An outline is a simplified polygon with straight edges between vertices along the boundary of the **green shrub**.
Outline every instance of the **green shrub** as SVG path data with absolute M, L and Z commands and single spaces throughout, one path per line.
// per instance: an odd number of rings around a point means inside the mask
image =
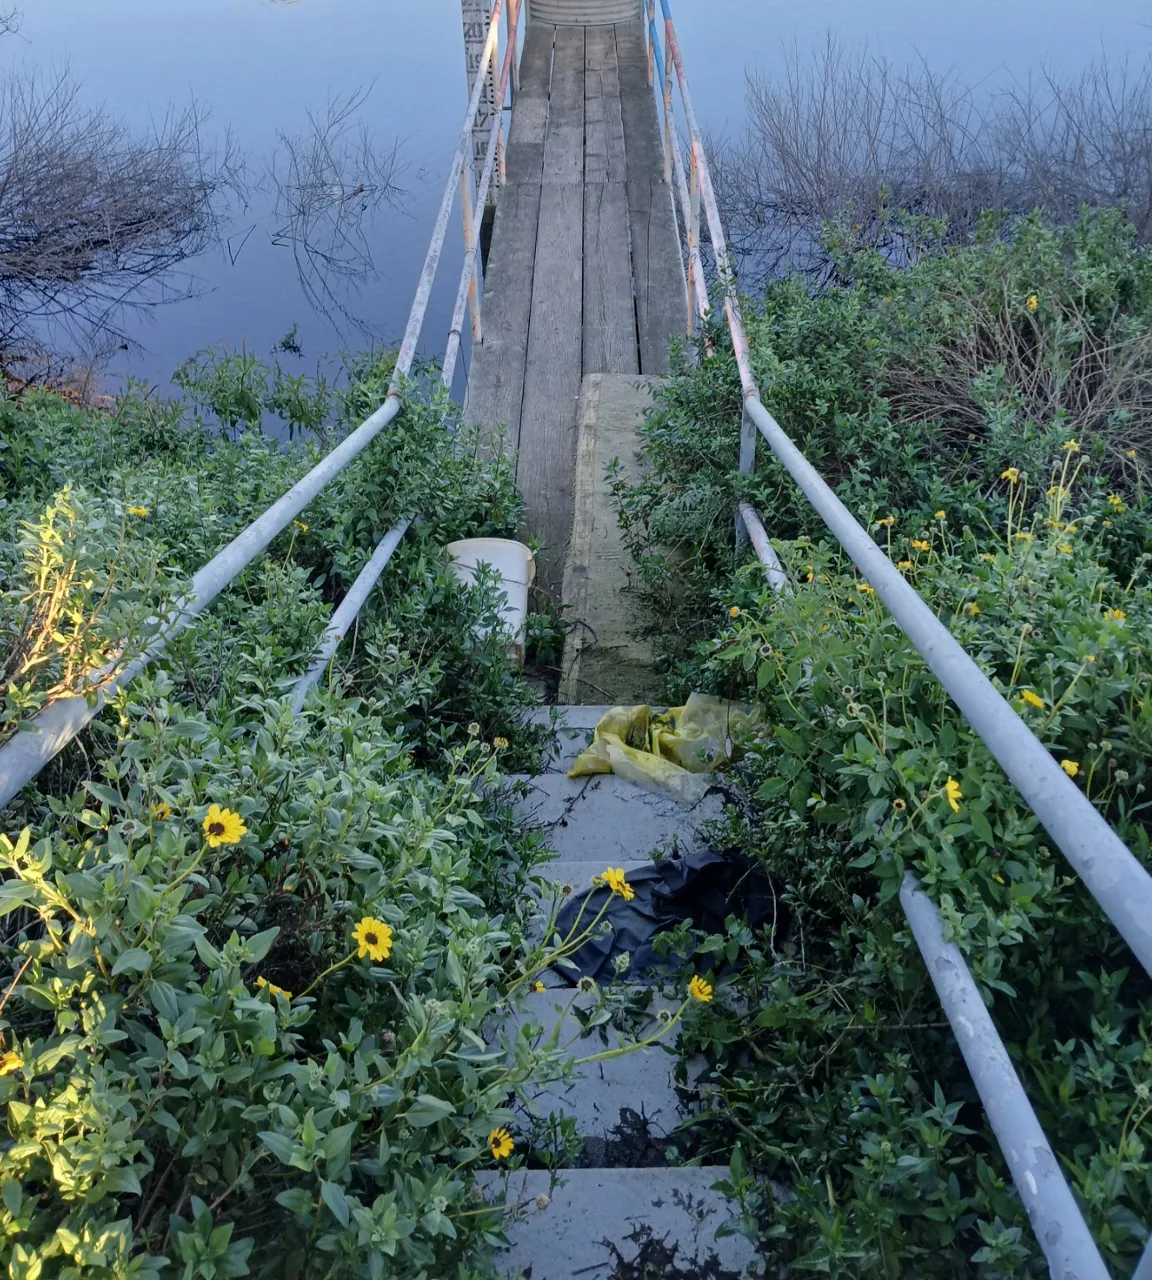
M 733 919 L 726 934 L 696 941 L 723 977 L 716 999 L 681 1037 L 684 1057 L 704 1051 L 714 1071 L 715 1101 L 697 1121 L 692 1150 L 711 1157 L 738 1147 L 730 1187 L 745 1203 L 747 1229 L 798 1270 L 842 1276 L 1042 1276 L 1046 1268 L 896 898 L 904 868 L 914 869 L 969 964 L 1113 1274 L 1130 1275 L 1147 1237 L 1152 1188 L 1152 984 L 916 653 L 764 447 L 755 478 L 736 476 L 740 397 L 731 354 L 718 345 L 715 357 L 675 376 L 645 431 L 649 476 L 634 490 L 618 485 L 623 522 L 653 602 L 672 611 L 665 648 L 670 701 L 692 688 L 761 701 L 765 723 L 733 781 L 744 797 L 718 839 L 761 857 L 777 886 L 777 928 L 756 934 Z M 1117 218 L 1091 217 L 1067 232 L 1030 220 L 1008 243 L 990 238 L 897 271 L 873 257 L 846 259 L 840 284 L 814 296 L 792 280 L 773 288 L 749 327 L 763 399 L 931 606 L 1139 857 L 1148 862 L 1151 525 L 1142 494 L 1151 418 L 1139 398 L 1148 373 L 1148 257 Z M 752 499 L 773 536 L 796 590 L 780 597 L 732 549 L 732 503 Z

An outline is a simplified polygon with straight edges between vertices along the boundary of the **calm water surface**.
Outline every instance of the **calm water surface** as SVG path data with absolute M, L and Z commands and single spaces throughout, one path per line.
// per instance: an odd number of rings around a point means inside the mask
M 0 58 L 48 70 L 70 65 L 90 100 L 99 101 L 137 128 L 145 128 L 193 97 L 212 112 L 208 133 L 231 129 L 256 173 L 275 150 L 277 131 L 301 132 L 309 110 L 323 112 L 331 97 L 372 86 L 359 115 L 382 146 L 400 140 L 405 194 L 398 208 L 383 209 L 367 229 L 376 271 L 346 303 L 360 327 L 316 313 L 301 289 L 290 251 L 272 243 L 269 202 L 259 194 L 232 218 L 231 252 L 207 254 L 189 266 L 199 295 L 124 321 L 131 346 L 113 368 L 163 386 L 181 360 L 199 348 L 224 345 L 266 354 L 294 323 L 309 363 L 373 338 L 394 341 L 403 330 L 466 98 L 459 0 L 32 0 L 26 0 L 21 35 L 0 48 Z M 935 69 L 954 69 L 964 80 L 1026 78 L 1044 66 L 1072 75 L 1095 57 L 1145 59 L 1152 45 L 1145 0 L 969 0 L 963 5 L 917 0 L 809 0 L 797 6 L 751 0 L 677 0 L 674 10 L 699 116 L 705 128 L 736 130 L 742 117 L 744 69 L 779 70 L 787 47 L 811 48 L 831 31 L 850 47 L 864 47 L 900 62 L 919 54 Z M 431 356 L 443 350 L 462 254 L 458 223 L 453 226 L 425 329 L 423 351 Z

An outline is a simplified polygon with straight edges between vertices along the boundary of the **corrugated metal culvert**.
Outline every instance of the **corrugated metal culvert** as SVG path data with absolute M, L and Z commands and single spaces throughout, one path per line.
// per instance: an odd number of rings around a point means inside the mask
M 528 20 L 561 25 L 603 25 L 641 19 L 643 15 L 643 0 L 528 0 Z

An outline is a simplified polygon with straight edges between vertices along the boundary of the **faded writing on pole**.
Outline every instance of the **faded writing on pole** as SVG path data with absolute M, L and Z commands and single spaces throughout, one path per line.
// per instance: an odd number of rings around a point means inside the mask
M 473 92 L 479 70 L 483 61 L 484 49 L 489 34 L 490 0 L 461 0 L 463 29 L 469 95 Z M 472 133 L 474 173 L 478 174 L 483 170 L 488 140 L 497 109 L 495 70 L 497 60 L 494 56 L 489 62 L 485 78 L 486 82 L 473 123 Z M 498 181 L 498 174 L 494 173 L 490 190 L 494 191 Z

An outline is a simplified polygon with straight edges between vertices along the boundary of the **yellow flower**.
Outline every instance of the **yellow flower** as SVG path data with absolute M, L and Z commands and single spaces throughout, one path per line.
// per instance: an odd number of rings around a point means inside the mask
M 946 514 L 945 510 L 941 509 L 934 512 L 934 518 L 938 520 L 943 520 L 946 518 Z
M 533 991 L 537 993 L 543 993 L 546 989 L 544 983 L 538 979 L 533 986 Z
M 1030 543 L 1034 540 L 1032 534 L 1027 532 L 1019 532 L 1015 534 L 1015 538 L 1023 542 Z
M 289 1001 L 292 999 L 292 993 L 283 988 L 269 982 L 262 976 L 259 976 L 256 981 L 256 986 L 265 990 L 272 996 L 280 996 Z
M 501 736 L 496 736 L 493 741 L 493 748 L 498 751 L 507 749 L 509 745 L 509 740 Z
M 809 564 L 806 568 L 806 578 L 808 582 L 814 581 L 814 566 Z
M 707 1003 L 713 999 L 713 986 L 698 975 L 694 975 L 688 985 L 689 997 L 698 1002 Z
M 963 796 L 959 783 L 949 776 L 946 785 L 946 797 L 954 812 L 959 812 L 960 807 L 959 801 Z
M 1104 611 L 1104 620 L 1123 622 L 1127 617 L 1126 612 L 1121 609 L 1111 608 Z
M 18 1051 L 11 1050 L 0 1055 L 0 1078 L 21 1069 L 24 1065 L 24 1060 L 22 1056 Z
M 138 506 L 128 506 L 127 513 L 132 516 L 140 518 L 146 518 L 150 513 L 148 507 Z
M 1044 707 L 1044 700 L 1029 689 L 1023 689 L 1020 694 L 1021 700 L 1030 706 L 1041 709 Z
M 493 1129 L 490 1133 L 488 1139 L 488 1146 L 493 1158 L 497 1160 L 508 1157 L 514 1149 L 514 1142 L 508 1130 L 502 1127 Z
M 627 883 L 623 868 L 614 868 L 608 867 L 600 878 L 613 894 L 619 895 L 626 901 L 631 901 L 634 897 L 634 889 Z
M 1053 485 L 1048 488 L 1046 492 L 1046 496 L 1067 497 L 1069 491 L 1064 487 L 1060 485 Z
M 911 545 L 914 550 L 921 551 L 928 551 L 930 548 L 930 544 L 927 540 L 911 539 Z
M 154 818 L 159 821 L 167 820 L 171 816 L 172 812 L 171 806 L 165 802 L 161 801 L 151 805 L 151 813 Z
M 906 559 L 898 562 L 897 567 L 902 570 L 907 570 L 911 569 L 915 566 L 911 560 Z
M 981 610 L 978 604 L 974 601 L 966 605 L 966 612 L 973 616 L 980 614 Z
M 1078 441 L 1074 439 L 1071 439 L 1063 444 L 1062 448 L 1064 452 L 1072 453 L 1076 453 L 1080 452 L 1080 445 Z
M 896 517 L 891 514 L 887 517 L 876 521 L 877 527 L 892 527 L 895 523 Z
M 1095 654 L 1090 654 L 1085 657 L 1084 661 L 1089 664 L 1093 664 L 1098 660 Z
M 306 533 L 310 530 L 308 524 L 297 520 L 293 520 L 293 525 L 302 533 Z
M 874 588 L 870 585 L 866 583 L 859 583 L 857 589 L 863 594 L 874 594 Z
M 358 958 L 368 957 L 375 962 L 387 959 L 393 947 L 393 933 L 389 925 L 372 917 L 363 917 L 353 930 L 352 937 L 358 948 Z
M 223 845 L 236 843 L 247 833 L 247 828 L 240 816 L 235 811 L 212 804 L 209 808 L 202 825 L 209 846 L 215 848 Z
M 1070 533 L 1074 533 L 1078 531 L 1078 526 L 1074 523 L 1065 526 L 1066 532 Z
M 1010 484 L 1014 485 L 1019 482 L 1020 474 L 1019 469 L 1015 467 L 1010 467 L 1001 473 L 1001 478 L 1008 480 Z
M 1079 763 L 1068 759 L 1061 760 L 1061 769 L 1071 778 L 1076 777 L 1080 771 L 1080 767 Z
M 1034 312 L 1038 309 L 1039 302 L 1037 294 L 1031 294 L 1026 298 L 1025 303 L 1026 306 L 1029 311 Z
M 989 562 L 995 562 L 996 558 L 994 554 L 985 552 L 986 553 L 980 553 L 979 558 L 984 561 Z
M 734 619 L 740 616 L 741 610 L 739 606 L 732 605 L 728 612 L 729 617 Z
M 1056 550 L 1061 554 L 1070 555 L 1074 552 L 1071 544 L 1058 544 Z
M 1114 512 L 1124 512 L 1127 508 L 1121 496 L 1117 494 L 1110 494 L 1107 499 Z
M 907 804 L 905 800 L 901 798 L 898 798 L 893 801 L 893 807 L 896 812 L 904 812 L 907 808 Z
M 1113 527 L 1113 522 L 1108 519 L 1104 519 L 1102 523 L 1103 523 L 1104 527 L 1111 528 Z

